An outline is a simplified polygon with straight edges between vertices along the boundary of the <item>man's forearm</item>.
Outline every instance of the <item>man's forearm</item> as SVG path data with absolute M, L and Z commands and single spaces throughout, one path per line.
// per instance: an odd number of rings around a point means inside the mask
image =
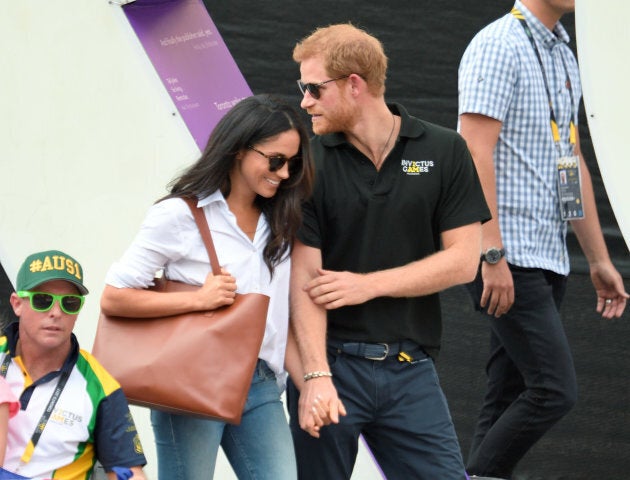
M 582 183 L 582 197 L 584 208 L 584 218 L 571 221 L 571 225 L 583 252 L 589 264 L 610 261 L 608 250 L 602 232 L 596 205 L 590 173 L 582 156 L 580 155 L 580 162 L 581 170 L 580 174 Z
M 302 291 L 300 287 L 292 287 L 292 289 L 299 288 L 300 290 L 291 294 L 291 325 L 298 348 L 302 367 L 305 373 L 316 371 L 328 371 L 328 364 L 326 354 L 326 311 L 321 307 L 314 304 L 306 292 Z
M 291 282 L 290 287 L 290 315 L 291 329 L 298 347 L 302 366 L 305 372 L 320 371 L 328 370 L 328 364 L 326 354 L 326 331 L 327 321 L 326 312 L 324 308 L 314 303 L 304 288 L 305 284 L 317 275 L 317 269 L 321 267 L 321 252 L 317 249 L 307 246 L 296 240 L 292 254 Z
M 374 286 L 377 296 L 404 297 L 413 297 L 427 295 L 439 292 L 447 288 L 472 281 L 476 274 L 479 263 L 479 256 L 481 249 L 481 227 L 479 222 L 444 233 L 443 237 L 444 249 L 430 256 L 404 266 L 367 274 L 370 278 L 370 284 Z

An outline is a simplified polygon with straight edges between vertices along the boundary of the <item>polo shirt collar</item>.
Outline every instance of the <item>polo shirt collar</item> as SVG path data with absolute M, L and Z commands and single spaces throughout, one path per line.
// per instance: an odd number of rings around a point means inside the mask
M 570 37 L 560 22 L 557 22 L 552 32 L 534 15 L 527 9 L 520 0 L 516 0 L 514 7 L 516 8 L 522 13 L 533 35 L 539 43 L 550 49 L 556 45 L 560 41 L 566 44 L 570 43 Z
M 401 137 L 417 138 L 423 134 L 425 130 L 421 122 L 415 118 L 410 116 L 405 108 L 401 104 L 395 103 L 387 104 L 387 105 L 391 112 L 400 116 L 401 118 L 401 125 L 399 135 Z M 344 134 L 340 132 L 326 134 L 321 136 L 322 145 L 329 147 L 335 147 L 343 144 L 348 143 Z

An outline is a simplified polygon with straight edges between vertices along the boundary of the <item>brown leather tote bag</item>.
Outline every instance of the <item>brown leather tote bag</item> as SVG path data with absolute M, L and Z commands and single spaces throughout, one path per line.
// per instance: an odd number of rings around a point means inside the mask
M 100 315 L 92 353 L 121 385 L 129 403 L 174 413 L 210 418 L 236 424 L 240 422 L 264 335 L 269 298 L 261 293 L 238 294 L 232 305 L 209 311 L 202 311 L 157 318 L 131 318 Z M 214 275 L 221 272 L 205 215 L 191 199 L 185 199 L 192 211 L 207 249 Z M 165 292 L 195 289 L 200 287 L 164 279 L 157 279 L 153 290 Z

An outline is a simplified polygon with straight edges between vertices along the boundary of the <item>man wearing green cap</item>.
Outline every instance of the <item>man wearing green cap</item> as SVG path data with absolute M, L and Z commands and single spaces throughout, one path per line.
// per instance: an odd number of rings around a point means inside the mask
M 30 255 L 23 263 L 17 275 L 16 292 L 11 295 L 10 302 L 19 321 L 8 326 L 0 340 L 0 374 L 6 378 L 14 394 L 19 397 L 22 408 L 9 424 L 8 446 L 3 468 L 27 477 L 63 479 L 71 480 L 89 478 L 97 459 L 105 467 L 108 479 L 117 479 L 114 467 L 126 467 L 133 472 L 133 479 L 145 480 L 142 467 L 146 462 L 134 423 L 126 400 L 120 386 L 89 353 L 79 348 L 73 329 L 88 290 L 84 285 L 83 269 L 75 259 L 61 251 L 51 250 Z

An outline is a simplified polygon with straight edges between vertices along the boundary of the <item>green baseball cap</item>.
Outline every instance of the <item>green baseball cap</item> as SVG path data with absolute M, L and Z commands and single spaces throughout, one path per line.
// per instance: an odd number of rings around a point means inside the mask
M 83 284 L 83 270 L 80 264 L 72 257 L 58 250 L 50 250 L 33 254 L 28 256 L 20 268 L 17 275 L 16 290 L 31 290 L 39 285 L 52 280 L 65 280 L 75 285 L 84 296 L 89 293 L 87 289 Z

